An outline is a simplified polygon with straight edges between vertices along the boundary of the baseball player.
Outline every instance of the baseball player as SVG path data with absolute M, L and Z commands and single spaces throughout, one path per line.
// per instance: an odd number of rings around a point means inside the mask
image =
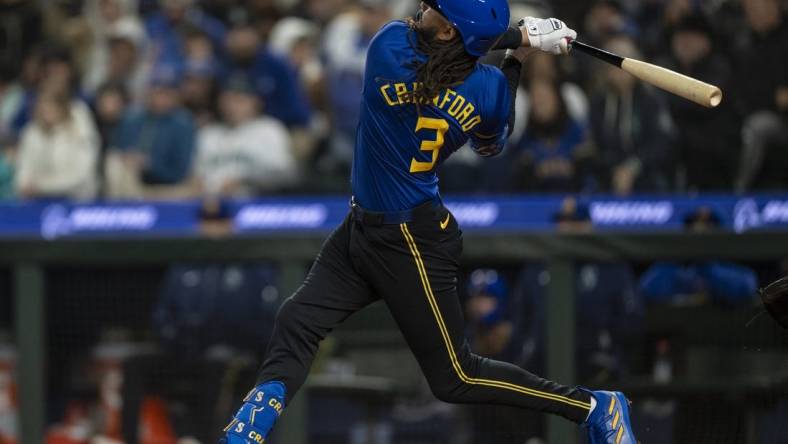
M 592 391 L 545 380 L 511 364 L 487 359 L 472 353 L 464 337 L 463 313 L 457 293 L 457 276 L 463 236 L 453 215 L 441 204 L 436 167 L 467 142 L 478 155 L 491 156 L 501 152 L 513 126 L 515 97 L 522 62 L 530 51 L 537 49 L 554 54 L 566 53 L 566 43 L 577 35 L 558 19 L 524 18 L 518 27 L 509 27 L 510 15 L 507 0 L 424 0 L 415 18 L 387 23 L 375 36 L 368 49 L 360 117 L 353 161 L 351 210 L 342 224 L 326 240 L 302 286 L 282 305 L 257 384 L 224 431 L 228 443 L 263 443 L 281 412 L 304 382 L 320 341 L 349 315 L 382 298 L 418 361 L 435 397 L 450 403 L 501 404 L 559 415 L 587 427 L 591 443 L 636 443 L 630 424 L 628 400 L 620 392 Z M 493 48 L 510 48 L 500 68 L 478 63 L 478 59 Z

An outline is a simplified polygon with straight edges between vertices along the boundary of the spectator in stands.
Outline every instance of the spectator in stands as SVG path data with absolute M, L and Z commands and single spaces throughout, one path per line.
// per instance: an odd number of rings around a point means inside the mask
M 671 139 L 672 124 L 669 113 L 659 96 L 632 76 L 618 68 L 600 65 L 602 70 L 604 86 L 591 100 L 591 126 L 595 143 L 599 150 L 597 159 L 601 168 L 601 179 L 609 185 L 609 189 L 620 195 L 627 195 L 633 192 L 662 192 L 672 190 L 675 167 Z M 622 35 L 610 40 L 605 47 L 609 50 L 627 57 L 640 58 L 632 38 Z
M 13 126 L 16 131 L 20 131 L 32 119 L 38 92 L 45 90 L 54 94 L 62 94 L 77 97 L 79 78 L 73 63 L 72 55 L 68 48 L 54 44 L 44 48 L 39 53 L 35 53 L 30 56 L 23 71 L 23 76 L 26 80 L 26 91 L 22 105 L 14 119 Z
M 27 57 L 42 40 L 43 23 L 40 3 L 23 0 L 2 0 L 0 4 L 0 36 L 0 56 L 4 69 L 10 69 L 13 73 L 23 68 L 23 64 Z
M 186 61 L 184 77 L 181 87 L 181 93 L 184 106 L 189 109 L 199 127 L 212 123 L 216 117 L 215 103 L 217 92 L 217 78 L 219 74 L 220 66 L 219 60 L 214 53 L 210 39 L 202 32 L 192 32 L 186 38 Z
M 59 91 L 42 91 L 36 102 L 33 121 L 23 130 L 20 142 L 17 168 L 16 185 L 19 196 L 25 199 L 42 198 L 66 198 L 86 200 L 95 198 L 97 189 L 96 165 L 99 151 L 99 137 L 94 124 L 84 104 Z
M 100 139 L 100 151 L 98 163 L 98 170 L 99 182 L 101 186 L 99 194 L 102 196 L 106 194 L 106 181 L 104 175 L 104 171 L 108 152 L 110 151 L 117 137 L 117 132 L 124 114 L 129 106 L 129 97 L 122 85 L 114 84 L 109 83 L 101 86 L 96 92 L 96 96 L 94 100 L 94 113 Z
M 512 143 L 520 138 L 528 121 L 528 117 L 532 107 L 532 102 L 528 90 L 531 83 L 535 80 L 542 80 L 557 84 L 569 118 L 583 125 L 587 125 L 588 121 L 589 104 L 587 95 L 580 86 L 565 79 L 563 66 L 559 66 L 558 59 L 545 53 L 535 52 L 525 60 L 523 70 L 523 74 L 516 98 L 516 114 L 517 118 L 510 141 Z
M 306 0 L 302 2 L 303 15 L 320 26 L 323 27 L 329 23 L 333 18 L 344 10 L 350 1 L 351 0 Z
M 720 107 L 710 110 L 698 106 L 694 103 L 674 95 L 668 95 L 668 105 L 674 122 L 681 122 L 676 129 L 676 148 L 683 164 L 685 176 L 683 189 L 695 191 L 730 191 L 737 173 L 738 159 L 737 124 L 728 101 L 724 101 Z M 710 24 L 701 14 L 686 17 L 676 24 L 671 39 L 671 55 L 662 65 L 693 77 L 721 87 L 723 91 L 729 91 L 729 82 L 731 78 L 731 69 L 726 59 L 716 51 L 714 34 Z
M 199 6 L 195 0 L 161 0 L 161 12 L 154 13 L 145 23 L 146 30 L 151 44 L 151 50 L 155 56 L 154 69 L 162 65 L 175 69 L 180 76 L 185 68 L 185 50 L 186 46 L 184 40 L 187 29 L 199 30 L 209 37 L 214 47 L 214 51 L 219 53 L 225 39 L 226 27 L 220 21 L 204 12 Z
M 358 123 L 364 70 L 367 48 L 372 38 L 382 25 L 392 18 L 389 2 L 383 0 L 359 0 L 359 8 L 337 15 L 327 27 L 323 38 L 326 66 L 326 77 L 332 121 L 331 159 L 336 163 L 336 168 L 342 172 L 349 169 L 355 143 L 356 128 Z
M 534 79 L 529 87 L 529 100 L 536 104 L 528 115 L 528 121 L 522 137 L 508 153 L 510 168 L 507 180 L 510 184 L 510 191 L 571 192 L 579 191 L 584 187 L 585 175 L 584 166 L 592 154 L 592 149 L 584 125 L 569 117 L 566 104 L 556 83 L 548 80 Z
M 115 141 L 120 123 L 129 105 L 129 98 L 127 92 L 121 85 L 109 83 L 101 86 L 97 91 L 95 101 L 95 117 L 101 139 L 102 150 L 109 149 Z
M 628 35 L 635 39 L 638 33 L 636 24 L 627 13 L 621 1 L 615 0 L 598 0 L 591 2 L 582 2 L 591 4 L 583 18 L 583 32 L 580 33 L 583 41 L 598 47 L 604 46 L 610 38 L 620 35 Z M 599 86 L 594 84 L 595 74 L 599 67 L 595 59 L 584 57 L 573 57 L 570 62 L 573 66 L 573 79 L 588 91 Z
M 15 169 L 14 171 L 15 155 L 15 150 L 11 148 L 3 146 L 0 146 L 0 201 L 12 199 L 15 195 L 14 179 Z
M 288 17 L 279 21 L 272 30 L 268 45 L 272 53 L 287 59 L 299 74 L 300 79 L 303 83 L 303 87 L 307 90 L 314 103 L 316 98 L 317 89 L 322 87 L 323 73 L 323 67 L 318 55 L 317 40 L 319 36 L 319 30 L 316 25 L 306 20 L 295 17 Z
M 229 58 L 229 65 L 227 69 L 227 76 L 234 76 L 240 73 L 248 76 L 266 107 L 264 111 L 268 114 L 280 120 L 289 127 L 306 127 L 310 124 L 311 114 L 310 106 L 301 87 L 299 78 L 295 70 L 289 65 L 287 61 L 271 53 L 265 46 L 261 46 L 260 38 L 255 28 L 248 24 L 241 24 L 234 27 L 227 35 L 226 47 Z
M 23 87 L 17 80 L 15 70 L 9 65 L 11 64 L 0 59 L 0 149 L 4 149 L 13 145 L 16 143 L 16 133 L 13 127 L 13 122 L 23 103 L 25 94 Z
M 293 152 L 299 162 L 305 166 L 312 166 L 316 158 L 315 153 L 318 144 L 326 139 L 330 130 L 328 118 L 328 102 L 323 63 L 320 59 L 319 48 L 319 30 L 315 24 L 304 19 L 293 17 L 288 17 L 279 21 L 272 29 L 268 45 L 272 53 L 288 60 L 295 69 L 314 112 L 311 119 L 308 131 L 291 131 L 293 142 Z
M 130 110 L 126 112 L 120 124 L 113 148 L 114 152 L 108 160 L 107 173 L 110 197 L 139 197 L 143 194 L 154 196 L 161 192 L 164 197 L 171 197 L 187 190 L 172 186 L 184 184 L 190 172 L 196 130 L 191 114 L 181 106 L 178 88 L 180 80 L 174 72 L 163 71 L 154 74 L 149 86 L 146 107 L 140 110 Z
M 690 0 L 647 0 L 640 3 L 637 16 L 637 21 L 641 31 L 640 44 L 647 57 L 663 56 L 667 53 L 666 48 L 671 48 L 671 37 L 670 32 L 687 17 L 701 14 L 701 2 Z
M 195 177 L 204 196 L 253 196 L 261 192 L 281 191 L 298 179 L 297 165 L 292 154 L 288 132 L 282 123 L 270 117 L 259 115 L 261 104 L 254 87 L 243 74 L 228 79 L 218 100 L 223 123 L 207 126 L 201 130 L 198 137 L 198 148 L 195 169 Z
M 136 103 L 144 103 L 150 69 L 144 58 L 144 48 L 138 38 L 121 28 L 110 35 L 108 41 L 108 58 L 105 72 L 103 78 L 106 83 L 116 83 L 122 85 L 129 93 L 130 99 Z
M 744 118 L 742 133 L 743 140 L 741 166 L 736 186 L 739 191 L 754 189 L 779 189 L 788 185 L 788 151 L 784 149 L 788 141 L 788 48 L 788 21 L 777 0 L 743 0 L 743 5 L 749 31 L 741 37 L 742 44 L 736 55 L 735 85 L 736 101 L 739 111 Z
M 187 64 L 180 90 L 184 107 L 192 113 L 196 126 L 201 128 L 216 121 L 216 101 L 217 91 L 216 68 L 208 64 Z
M 83 89 L 87 95 L 92 96 L 100 86 L 109 81 L 118 81 L 118 75 L 130 76 L 135 73 L 137 67 L 129 63 L 119 63 L 121 59 L 125 60 L 138 58 L 145 41 L 145 30 L 137 11 L 137 0 L 89 0 L 84 3 L 82 18 L 87 22 L 91 36 L 82 84 Z M 136 88 L 126 85 L 131 90 L 137 92 Z M 122 50 L 126 54 L 119 54 Z M 127 45 L 121 48 L 120 44 Z
M 621 2 L 616 0 L 597 0 L 586 14 L 584 27 L 585 31 L 583 35 L 584 40 L 591 44 L 602 45 L 612 36 L 624 33 L 624 34 L 633 35 L 637 32 L 637 27 L 635 23 L 627 14 Z

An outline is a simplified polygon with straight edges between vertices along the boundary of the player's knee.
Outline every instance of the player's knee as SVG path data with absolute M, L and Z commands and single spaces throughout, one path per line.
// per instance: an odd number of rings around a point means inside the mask
M 280 328 L 295 328 L 301 324 L 301 320 L 303 317 L 302 308 L 300 304 L 292 301 L 292 299 L 288 299 L 283 303 L 278 312 L 276 321 Z
M 449 403 L 468 403 L 469 384 L 467 380 L 476 378 L 480 364 L 481 357 L 470 352 L 470 350 L 467 345 L 457 350 L 457 359 L 454 363 L 446 362 L 447 367 L 433 369 L 427 373 L 427 379 L 432 393 L 438 400 Z
M 460 392 L 461 394 L 462 383 L 459 381 L 442 381 L 439 383 L 430 382 L 430 389 L 434 397 L 442 402 L 451 403 L 462 403 L 463 401 Z
M 438 374 L 441 376 L 432 376 L 427 378 L 431 392 L 439 400 L 448 403 L 462 403 L 466 402 L 463 395 L 467 392 L 468 387 L 466 381 L 457 372 L 454 367 Z

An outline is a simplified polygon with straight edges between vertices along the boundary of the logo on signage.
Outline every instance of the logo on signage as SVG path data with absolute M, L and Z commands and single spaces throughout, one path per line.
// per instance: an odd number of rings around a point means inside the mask
M 95 206 L 78 207 L 70 209 L 65 205 L 59 204 L 54 204 L 43 209 L 41 217 L 41 235 L 46 239 L 53 239 L 63 236 L 81 233 L 98 232 L 149 231 L 155 224 L 158 218 L 158 214 L 155 208 L 151 206 L 117 207 Z
M 631 201 L 633 202 L 592 202 L 590 205 L 590 214 L 593 223 L 599 225 L 663 225 L 670 221 L 674 213 L 674 207 L 673 203 L 668 201 L 646 202 Z
M 236 217 L 235 221 L 236 229 L 241 230 L 284 229 L 301 229 L 320 228 L 325 222 L 328 215 L 327 207 L 323 204 L 301 205 L 252 204 L 241 208 Z
M 734 230 L 737 232 L 742 232 L 753 229 L 759 228 L 765 225 L 785 224 L 788 223 L 788 201 L 774 200 L 768 201 L 761 210 L 754 199 L 743 199 L 738 201 L 734 208 Z

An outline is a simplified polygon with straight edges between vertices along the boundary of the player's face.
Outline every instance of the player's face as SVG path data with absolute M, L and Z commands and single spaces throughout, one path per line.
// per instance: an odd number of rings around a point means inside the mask
M 438 12 L 433 9 L 423 1 L 420 5 L 419 24 L 419 28 L 429 36 L 435 38 L 446 41 L 451 40 L 456 35 L 456 31 L 452 25 Z

